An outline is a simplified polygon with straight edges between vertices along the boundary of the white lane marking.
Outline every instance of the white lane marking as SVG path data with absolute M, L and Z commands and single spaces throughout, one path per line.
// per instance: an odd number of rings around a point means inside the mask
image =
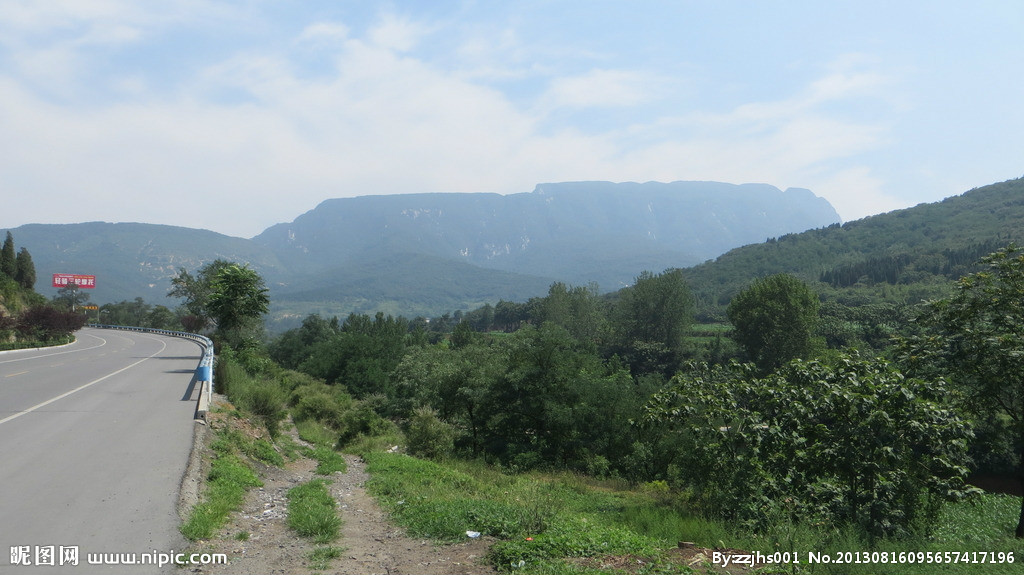
M 123 368 L 57 396 L 22 411 L 17 412 L 12 415 L 0 420 L 0 425 L 41 408 L 93 385 L 125 371 L 160 354 L 167 346 L 165 341 L 157 340 L 162 344 L 162 348 L 155 353 Z
M 37 355 L 33 355 L 21 358 L 0 361 L 0 364 L 9 363 L 54 356 L 85 351 L 101 347 L 107 344 L 107 340 L 91 334 L 83 333 L 83 335 L 99 339 L 102 343 L 91 347 L 57 352 Z

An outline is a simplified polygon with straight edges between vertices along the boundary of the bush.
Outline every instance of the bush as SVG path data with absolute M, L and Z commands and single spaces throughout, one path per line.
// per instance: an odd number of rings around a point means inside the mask
M 697 505 L 719 517 L 762 529 L 774 524 L 774 516 L 781 514 L 835 527 L 855 526 L 871 539 L 925 532 L 934 526 L 941 502 L 962 499 L 974 490 L 965 485 L 969 425 L 948 407 L 955 393 L 942 382 L 907 378 L 882 359 L 867 360 L 854 353 L 841 356 L 834 365 L 796 360 L 763 380 L 751 377 L 754 367 L 734 365 L 729 368 L 692 367 L 675 378 L 669 387 L 655 395 L 648 409 L 647 422 L 677 427 L 689 444 L 680 462 L 681 478 L 694 493 Z
M 338 449 L 345 447 L 360 435 L 378 435 L 389 431 L 390 423 L 375 412 L 370 405 L 365 402 L 357 402 L 352 408 L 344 411 L 340 419 L 339 429 L 340 433 L 337 444 Z
M 50 306 L 35 306 L 24 312 L 19 318 L 17 329 L 23 339 L 53 342 L 68 338 L 76 331 L 85 326 L 87 320 L 83 314 L 62 311 Z
M 436 411 L 429 407 L 420 407 L 415 410 L 409 422 L 406 434 L 408 452 L 413 455 L 434 459 L 450 455 L 454 449 L 455 429 L 449 424 L 439 419 Z
M 264 423 L 271 437 L 276 438 L 279 432 L 279 423 L 285 416 L 285 395 L 283 391 L 275 381 L 260 380 L 252 381 L 239 398 L 242 407 L 260 418 Z
M 321 382 L 314 381 L 300 385 L 293 390 L 289 399 L 289 403 L 293 408 L 293 417 L 298 421 L 315 420 L 330 426 L 335 429 L 340 429 L 343 424 L 343 413 L 353 406 L 354 401 L 344 388 L 336 386 L 329 386 Z

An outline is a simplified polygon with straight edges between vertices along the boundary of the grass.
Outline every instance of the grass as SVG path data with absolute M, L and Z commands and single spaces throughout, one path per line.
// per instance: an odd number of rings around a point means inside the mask
M 328 569 L 332 560 L 338 558 L 346 550 L 344 547 L 328 546 L 318 547 L 309 554 L 310 565 L 310 569 L 319 571 Z
M 296 422 L 296 428 L 301 439 L 314 445 L 313 449 L 304 454 L 318 461 L 316 473 L 320 475 L 330 475 L 336 472 L 347 472 L 347 467 L 344 457 L 333 448 L 336 441 L 336 433 L 331 431 L 328 427 L 313 419 L 307 419 Z
M 289 502 L 287 522 L 289 527 L 301 536 L 311 538 L 317 543 L 324 544 L 334 541 L 339 537 L 341 524 L 341 520 L 336 511 L 336 502 L 327 487 L 327 482 L 323 480 L 313 480 L 289 490 L 287 497 Z
M 320 475 L 330 475 L 336 472 L 341 472 L 343 473 L 347 471 L 347 466 L 344 457 L 339 453 L 328 447 L 318 446 L 312 451 L 311 456 L 319 462 L 315 472 Z
M 261 482 L 246 462 L 236 454 L 240 434 L 234 435 L 225 429 L 217 430 L 217 438 L 211 445 L 215 455 L 208 477 L 207 487 L 202 501 L 194 507 L 189 516 L 179 530 L 188 539 L 192 541 L 210 538 L 226 521 L 230 513 L 240 508 L 246 491 L 250 487 L 263 486 Z
M 317 446 L 333 446 L 337 440 L 337 433 L 332 431 L 325 425 L 314 419 L 297 420 L 295 424 L 299 436 L 302 440 Z
M 559 565 L 566 568 L 565 558 L 625 555 L 650 557 L 652 565 L 659 562 L 660 549 L 668 546 L 665 542 L 635 532 L 609 519 L 608 512 L 621 508 L 624 502 L 618 494 L 584 489 L 558 480 L 550 481 L 534 476 L 507 476 L 481 466 L 466 465 L 459 469 L 394 453 L 368 453 L 364 455 L 372 478 L 366 487 L 410 534 L 446 542 L 466 540 L 468 530 L 502 539 L 492 547 L 490 560 L 497 566 L 523 573 L 550 573 Z
M 491 549 L 490 560 L 499 569 L 526 574 L 652 574 L 693 572 L 688 566 L 672 562 L 665 553 L 680 541 L 691 541 L 704 548 L 729 548 L 769 554 L 779 551 L 796 551 L 802 559 L 801 564 L 778 567 L 772 573 L 896 575 L 976 573 L 985 575 L 1024 574 L 1024 555 L 1012 534 L 1020 504 L 1018 497 L 986 495 L 973 502 L 946 505 L 935 533 L 911 540 L 883 541 L 871 549 L 854 530 L 827 530 L 781 518 L 767 533 L 755 534 L 738 530 L 732 525 L 688 513 L 679 500 L 656 486 L 636 488 L 614 481 L 601 481 L 568 473 L 509 475 L 479 462 L 429 462 L 398 453 L 364 453 L 372 478 L 366 486 L 398 523 L 412 535 L 443 542 L 466 541 L 466 531 L 475 531 L 500 539 Z M 909 554 L 978 551 L 1014 553 L 1014 563 L 912 563 Z M 904 562 L 868 563 L 807 563 L 810 550 L 834 558 L 845 552 L 878 551 Z M 697 565 L 698 573 L 714 573 L 708 565 Z M 613 565 L 631 564 L 628 568 L 602 565 L 609 556 Z

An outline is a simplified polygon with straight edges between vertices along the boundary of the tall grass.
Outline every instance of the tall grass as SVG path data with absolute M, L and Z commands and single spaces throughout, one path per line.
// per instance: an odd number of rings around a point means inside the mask
M 230 401 L 245 411 L 257 417 L 263 422 L 272 438 L 277 438 L 280 428 L 280 421 L 286 417 L 285 403 L 287 399 L 287 394 L 278 381 L 273 378 L 252 376 L 229 352 L 217 357 L 217 385 L 220 392 L 225 393 Z
M 317 543 L 324 544 L 333 541 L 338 538 L 342 522 L 336 511 L 336 502 L 330 493 L 324 480 L 313 480 L 289 490 L 287 497 L 289 502 L 288 507 L 288 526 L 302 536 L 311 538 Z

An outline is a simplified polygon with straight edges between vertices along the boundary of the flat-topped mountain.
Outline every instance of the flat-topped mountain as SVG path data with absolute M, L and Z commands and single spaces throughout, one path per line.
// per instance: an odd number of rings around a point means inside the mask
M 832 205 L 807 190 L 794 188 L 783 191 L 765 184 L 736 185 L 710 182 L 634 183 L 574 182 L 538 185 L 533 192 L 509 195 L 432 193 L 392 196 L 368 196 L 328 200 L 290 223 L 273 226 L 253 239 L 298 269 L 313 271 L 349 265 L 383 254 L 427 255 L 502 271 L 540 276 L 578 284 L 594 281 L 608 290 L 629 282 L 641 271 L 695 265 L 735 247 L 789 233 L 830 225 L 840 220 Z
M 166 298 L 171 279 L 181 267 L 193 271 L 218 257 L 248 263 L 262 274 L 270 288 L 275 317 L 301 317 L 312 312 L 337 315 L 378 310 L 412 316 L 470 308 L 501 299 L 520 300 L 543 294 L 554 280 L 583 285 L 595 281 L 605 291 L 630 283 L 640 272 L 694 265 L 745 244 L 837 223 L 840 219 L 830 203 L 807 190 L 794 188 L 783 191 L 765 184 L 734 185 L 711 182 L 634 183 L 576 182 L 538 185 L 533 192 L 507 195 L 483 193 L 438 193 L 368 196 L 327 200 L 290 223 L 277 224 L 250 240 L 182 227 L 132 223 L 32 224 L 12 230 L 19 245 L 30 250 L 40 279 L 36 287 L 46 295 L 51 273 L 97 274 L 97 288 L 90 293 L 97 303 L 143 298 L 150 303 L 176 304 Z

